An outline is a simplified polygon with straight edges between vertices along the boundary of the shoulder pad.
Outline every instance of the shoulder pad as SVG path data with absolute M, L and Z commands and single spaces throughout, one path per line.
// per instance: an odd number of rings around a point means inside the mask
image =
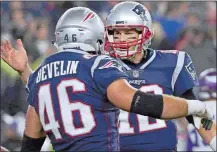
M 89 59 L 93 57 L 96 57 L 97 55 L 86 54 L 82 56 L 84 57 L 82 58 Z
M 165 53 L 171 53 L 176 54 L 180 51 L 176 50 L 159 50 L 160 52 Z

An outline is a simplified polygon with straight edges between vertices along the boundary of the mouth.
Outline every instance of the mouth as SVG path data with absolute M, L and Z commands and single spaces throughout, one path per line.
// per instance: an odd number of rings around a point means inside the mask
M 122 52 L 126 52 L 128 50 L 125 48 L 117 48 L 118 51 Z
M 126 48 L 125 47 L 121 47 L 118 49 L 122 50 L 126 50 Z

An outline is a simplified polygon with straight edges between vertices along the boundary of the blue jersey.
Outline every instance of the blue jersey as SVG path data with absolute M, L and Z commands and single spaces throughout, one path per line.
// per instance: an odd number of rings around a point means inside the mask
M 194 67 L 190 58 L 187 54 L 183 52 L 171 51 L 157 51 L 149 49 L 147 57 L 139 64 L 134 64 L 128 61 L 120 61 L 127 70 L 127 72 L 130 76 L 129 79 L 129 83 L 133 86 L 145 92 L 148 92 L 156 94 L 166 94 L 178 96 L 182 95 L 184 92 L 198 84 L 196 74 Z M 168 121 L 156 119 L 149 117 L 121 111 L 120 116 L 120 122 L 119 127 L 120 137 L 121 151 L 138 151 L 161 150 L 175 150 L 177 144 L 176 127 L 173 121 Z
M 122 72 L 122 67 L 116 60 L 106 56 L 93 56 L 85 53 L 85 52 L 77 50 L 67 50 L 56 53 L 45 59 L 39 67 L 30 77 L 28 81 L 27 88 L 29 92 L 28 99 L 27 98 L 29 104 L 34 107 L 39 117 L 44 130 L 50 139 L 55 151 L 65 150 L 70 151 L 115 151 L 119 150 L 118 118 L 119 110 L 107 100 L 106 93 L 107 87 L 114 81 L 121 78 L 125 78 L 128 76 Z

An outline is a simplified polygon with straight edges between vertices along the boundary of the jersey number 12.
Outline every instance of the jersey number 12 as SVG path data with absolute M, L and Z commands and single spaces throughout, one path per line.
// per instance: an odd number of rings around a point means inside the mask
M 138 127 L 139 133 L 165 128 L 167 127 L 166 123 L 164 120 L 156 119 L 155 118 L 156 122 L 155 123 L 151 123 L 150 121 L 150 117 L 146 116 L 138 115 L 137 113 L 136 118 L 138 123 Z M 132 126 L 131 125 L 129 116 L 130 116 L 128 112 L 121 110 L 119 118 L 120 120 L 119 129 L 119 133 L 122 134 L 134 134 L 135 132 L 135 128 Z M 163 90 L 160 86 L 153 84 L 155 85 L 145 85 L 140 88 L 141 91 L 146 92 L 157 94 L 163 94 Z

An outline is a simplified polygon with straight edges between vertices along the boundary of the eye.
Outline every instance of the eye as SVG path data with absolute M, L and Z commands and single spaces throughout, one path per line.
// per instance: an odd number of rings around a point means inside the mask
M 119 39 L 119 36 L 114 36 L 114 39 Z
M 114 32 L 114 39 L 119 39 L 120 35 L 120 32 Z
M 120 33 L 121 32 L 115 31 L 114 30 L 114 35 L 119 35 Z

